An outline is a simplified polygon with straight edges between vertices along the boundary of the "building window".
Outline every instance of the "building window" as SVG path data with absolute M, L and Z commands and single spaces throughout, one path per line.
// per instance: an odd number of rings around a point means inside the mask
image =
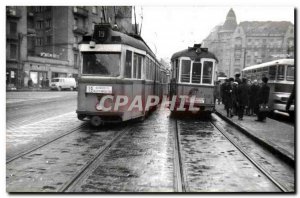
M 36 21 L 36 29 L 42 29 L 43 27 L 43 21 L 42 20 L 40 21 Z
M 52 20 L 51 19 L 47 19 L 45 22 L 45 27 L 47 28 L 51 28 L 52 26 Z
M 10 44 L 10 59 L 17 59 L 17 45 L 15 44 Z
M 52 44 L 52 36 L 51 35 L 46 37 L 46 41 L 48 45 Z
M 93 14 L 97 14 L 97 7 L 96 6 L 92 6 L 92 12 Z
M 36 40 L 36 46 L 42 46 L 42 38 L 41 37 L 37 37 Z
M 14 34 L 14 36 L 17 32 L 17 23 L 15 22 L 11 22 L 9 23 L 10 25 L 10 34 Z
M 74 54 L 74 68 L 78 68 L 78 54 Z

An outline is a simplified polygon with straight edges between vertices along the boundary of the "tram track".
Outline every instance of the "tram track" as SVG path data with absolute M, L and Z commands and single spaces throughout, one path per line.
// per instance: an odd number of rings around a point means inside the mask
M 175 132 L 174 137 L 175 141 L 174 152 L 175 185 L 175 191 L 180 192 L 192 192 L 197 191 L 195 186 L 191 187 L 190 185 L 195 185 L 191 181 L 195 181 L 195 177 L 197 171 L 193 172 L 190 171 L 192 166 L 190 165 L 195 161 L 192 153 L 205 153 L 204 151 L 200 151 L 204 148 L 198 147 L 190 153 L 191 148 L 196 148 L 192 146 L 188 148 L 182 144 L 187 139 L 194 141 L 193 143 L 197 142 L 197 137 L 193 139 L 194 135 L 198 135 L 196 131 L 192 133 L 192 129 L 190 132 L 184 130 L 181 125 L 187 125 L 184 127 L 187 127 L 191 121 L 185 120 L 180 120 L 178 125 L 178 121 L 179 120 L 175 119 Z M 258 161 L 254 158 L 243 148 L 239 144 L 235 139 L 229 136 L 225 130 L 216 123 L 211 120 L 207 124 L 212 126 L 214 129 L 214 134 L 220 133 L 219 137 L 223 136 L 225 138 L 224 141 L 228 141 L 228 144 L 231 144 L 240 154 L 236 153 L 235 155 L 244 156 L 243 164 L 247 163 L 252 164 L 250 174 L 256 169 L 256 174 L 261 175 L 265 177 L 259 176 L 263 182 L 268 180 L 270 186 L 274 185 L 271 189 L 279 189 L 274 191 L 288 192 L 292 192 L 294 189 L 286 185 L 272 174 L 278 171 L 273 171 L 268 169 L 261 164 L 261 161 Z M 209 159 L 209 156 L 204 155 L 204 157 L 208 159 L 198 159 L 203 162 L 199 166 L 207 167 L 216 168 L 217 164 L 212 163 Z M 206 173 L 209 180 L 215 176 Z M 196 180 L 199 180 L 199 183 L 205 183 L 199 176 Z M 199 189 L 205 189 L 207 184 L 204 184 L 204 187 L 199 186 L 198 190 Z M 204 191 L 210 191 L 215 188 L 212 185 L 210 188 Z M 214 145 L 220 148 L 216 150 L 222 150 L 220 145 Z M 215 144 L 222 140 L 214 140 Z M 224 153 L 226 149 L 225 148 L 221 153 Z M 255 192 L 261 191 L 256 189 Z M 207 144 L 211 144 L 211 142 L 207 142 Z M 217 152 L 209 150 L 213 153 Z M 225 187 L 228 183 L 224 183 Z M 241 158 L 236 160 L 241 161 Z M 203 172 L 203 169 L 198 171 Z M 266 178 L 263 181 L 262 178 Z M 239 183 L 234 185 L 240 185 Z M 231 148 L 230 151 L 233 152 Z M 240 165 L 236 165 L 237 167 Z M 219 170 L 219 174 L 221 174 Z
M 269 171 L 268 171 L 251 157 L 235 140 L 228 135 L 227 135 L 225 131 L 218 126 L 218 125 L 213 122 L 211 122 L 212 125 L 216 128 L 217 128 L 220 133 L 222 133 L 223 136 L 237 149 L 260 171 L 262 173 L 275 185 L 283 192 L 289 192 L 289 190 L 282 184 L 275 179 Z
M 60 139 L 77 131 L 87 126 L 88 124 L 86 123 L 82 125 L 74 128 L 64 133 L 49 140 L 32 148 L 30 148 L 24 151 L 20 152 L 12 157 L 11 157 L 6 160 L 6 164 L 7 164 L 22 157 L 31 153 L 48 145 Z
M 71 189 L 74 188 L 79 181 L 91 171 L 98 167 L 99 165 L 99 161 L 109 150 L 125 133 L 130 131 L 134 127 L 127 127 L 119 133 L 112 139 L 106 143 L 106 145 L 102 148 L 79 170 L 77 172 L 73 177 L 58 190 L 58 192 L 66 192 Z M 71 191 L 69 191 L 69 192 L 73 192 Z

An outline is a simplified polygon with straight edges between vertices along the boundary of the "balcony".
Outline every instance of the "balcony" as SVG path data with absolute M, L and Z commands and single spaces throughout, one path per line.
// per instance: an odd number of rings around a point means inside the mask
M 73 8 L 73 13 L 80 16 L 84 17 L 88 17 L 88 10 L 82 7 L 78 7 L 76 6 L 74 7 Z
M 82 27 L 75 25 L 73 25 L 73 32 L 78 34 L 82 34 L 83 35 L 87 33 L 87 28 L 86 27 Z
M 12 18 L 17 19 L 21 18 L 21 13 L 16 9 L 8 8 L 6 11 L 7 17 L 8 17 Z
M 36 30 L 33 28 L 28 27 L 27 29 L 27 33 L 28 35 L 35 34 L 36 34 Z

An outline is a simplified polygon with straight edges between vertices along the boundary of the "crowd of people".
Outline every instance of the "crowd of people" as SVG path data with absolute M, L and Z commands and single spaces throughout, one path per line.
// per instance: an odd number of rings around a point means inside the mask
M 251 81 L 251 80 L 244 78 L 240 79 L 240 73 L 235 74 L 235 78 L 231 78 L 225 79 L 225 82 L 221 84 L 219 80 L 216 83 L 214 95 L 216 100 L 218 104 L 223 103 L 225 108 L 227 112 L 227 117 L 239 116 L 238 117 L 239 120 L 243 120 L 243 116 L 246 115 L 251 116 L 256 115 L 257 117 L 256 121 L 265 122 L 267 114 L 268 102 L 270 90 L 269 86 L 267 85 L 268 81 L 268 77 L 263 77 L 260 83 L 256 80 Z

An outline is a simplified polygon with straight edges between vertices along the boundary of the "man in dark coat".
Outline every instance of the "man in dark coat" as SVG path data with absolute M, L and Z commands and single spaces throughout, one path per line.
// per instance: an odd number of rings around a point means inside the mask
M 221 84 L 220 91 L 221 98 L 223 105 L 224 103 L 224 107 L 226 110 L 226 106 L 225 91 L 226 83 L 230 82 L 229 81 L 229 79 L 225 79 L 225 82 Z
M 268 104 L 270 89 L 271 88 L 267 85 L 268 79 L 267 77 L 263 77 L 262 80 L 262 84 L 258 92 L 257 99 L 257 107 L 256 105 L 257 111 L 257 120 L 255 121 L 265 121 L 267 114 L 267 112 L 262 112 L 259 110 L 259 106 L 263 104 L 266 105 Z
M 249 93 L 249 101 L 250 115 L 253 115 L 255 111 L 256 103 L 256 101 L 259 89 L 260 88 L 257 81 L 258 80 L 254 80 L 252 85 L 250 86 Z
M 242 82 L 240 78 L 240 73 L 236 73 L 235 76 L 235 77 L 234 81 L 238 83 L 239 84 L 243 83 Z
M 238 118 L 239 120 L 243 120 L 243 117 L 245 106 L 249 105 L 248 104 L 248 88 L 247 81 L 244 77 L 242 80 L 242 83 L 238 85 L 237 92 L 237 102 Z
M 227 117 L 231 117 L 233 116 L 232 113 L 232 107 L 233 103 L 232 98 L 232 94 L 233 90 L 232 89 L 232 85 L 234 80 L 235 79 L 231 78 L 226 82 L 226 84 L 224 88 L 224 98 L 226 102 L 225 103 L 225 108 L 227 112 Z

